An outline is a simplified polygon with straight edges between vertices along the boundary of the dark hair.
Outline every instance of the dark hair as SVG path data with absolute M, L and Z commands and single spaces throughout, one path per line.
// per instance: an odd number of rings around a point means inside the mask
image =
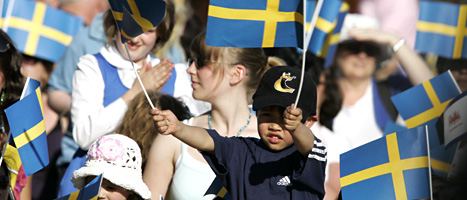
M 6 38 L 9 44 L 9 48 L 4 52 L 0 52 L 0 69 L 3 74 L 4 85 L 0 94 L 4 100 L 0 104 L 0 109 L 4 109 L 8 107 L 14 103 L 19 100 L 25 80 L 20 71 L 22 63 L 22 57 L 21 53 L 17 50 L 10 37 L 2 30 L 0 32 L 0 37 Z
M 166 10 L 165 15 L 163 19 L 156 29 L 157 39 L 155 44 L 151 51 L 153 54 L 163 47 L 170 37 L 174 26 L 174 20 L 175 22 L 174 15 L 174 6 L 171 0 L 165 0 L 166 4 Z M 104 15 L 104 21 L 103 21 L 105 36 L 106 34 L 107 41 L 110 45 L 114 45 L 112 41 L 115 40 L 118 31 L 116 22 L 112 14 L 112 10 L 110 8 Z
M 131 101 L 120 125 L 117 127 L 115 132 L 121 134 L 125 135 L 136 141 L 141 150 L 142 158 L 142 165 L 143 171 L 149 154 L 149 150 L 152 143 L 157 134 L 156 130 L 153 125 L 151 117 L 148 112 L 151 108 L 144 93 L 142 92 Z M 159 92 L 153 91 L 149 91 L 148 95 L 149 95 L 155 107 L 161 110 L 171 110 L 176 116 L 178 120 L 183 121 L 192 117 L 182 102 L 169 95 Z
M 453 59 L 441 57 L 440 56 L 437 58 L 436 65 L 437 73 L 439 74 L 445 72 L 450 69 L 453 70 L 467 69 L 467 59 L 463 58 L 457 59 Z

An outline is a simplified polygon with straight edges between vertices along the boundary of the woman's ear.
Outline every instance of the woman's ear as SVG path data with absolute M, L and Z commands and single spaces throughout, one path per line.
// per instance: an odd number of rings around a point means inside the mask
M 310 115 L 306 120 L 304 124 L 306 126 L 309 128 L 311 128 L 318 119 L 316 115 Z
M 230 80 L 230 84 L 233 85 L 240 83 L 245 77 L 247 72 L 245 66 L 238 64 L 239 65 L 235 65 L 232 71 L 233 72 Z

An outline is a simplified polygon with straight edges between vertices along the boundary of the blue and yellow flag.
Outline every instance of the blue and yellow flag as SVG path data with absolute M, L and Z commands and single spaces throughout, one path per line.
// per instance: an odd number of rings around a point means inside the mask
M 5 111 L 16 148 L 18 149 L 26 176 L 28 176 L 40 170 L 49 164 L 48 150 L 45 126 L 45 122 L 43 114 L 43 110 L 40 85 L 34 91 L 6 109 Z M 36 81 L 37 80 L 30 79 L 27 83 Z M 30 84 L 26 84 L 25 88 L 29 87 Z M 27 92 L 27 89 L 23 90 Z
M 339 11 L 339 13 L 336 21 L 336 25 L 332 32 L 332 34 L 327 35 L 323 45 L 322 49 L 318 55 L 323 58 L 325 58 L 324 68 L 330 66 L 334 57 L 339 42 L 340 34 L 345 18 L 345 17 L 349 11 L 349 6 L 347 2 L 343 2 Z
M 13 1 L 5 1 L 3 8 L 1 24 L 4 25 L 8 25 L 7 30 L 7 34 L 11 37 L 19 51 L 27 55 L 39 58 L 53 62 L 57 62 L 60 58 L 65 50 L 72 40 L 73 36 L 83 27 L 83 21 L 82 19 L 47 5 L 45 3 L 27 0 L 17 0 Z M 6 16 L 8 8 L 8 3 L 14 3 L 10 18 Z
M 417 24 L 417 31 L 415 49 L 423 53 L 433 53 L 443 57 L 456 59 L 463 58 L 467 58 L 467 47 L 466 43 L 467 29 L 466 23 L 467 19 L 467 4 L 457 4 L 445 2 L 421 0 L 420 3 L 419 20 Z
M 430 193 L 428 160 L 426 132 L 426 128 L 423 126 L 405 131 L 393 133 L 344 153 L 340 157 L 340 169 L 342 193 L 343 199 L 377 199 L 381 200 L 388 199 L 424 199 L 430 197 Z
M 157 26 L 163 19 L 165 15 L 166 7 L 166 3 L 162 0 L 109 0 L 113 15 L 121 34 L 121 39 L 123 43 L 124 43 Z
M 402 118 L 404 119 L 407 127 L 412 128 L 418 126 L 435 118 L 441 115 L 450 101 L 461 93 L 459 88 L 450 71 L 448 71 L 433 78 L 396 95 L 391 97 L 391 99 Z
M 274 47 L 303 47 L 303 26 L 304 22 L 303 11 L 303 0 L 257 0 L 253 1 L 249 0 L 210 0 L 206 36 L 206 44 L 211 46 L 222 47 L 249 47 L 253 48 L 257 47 L 261 48 Z
M 98 198 L 99 193 L 103 177 L 103 173 L 95 178 L 83 188 L 70 194 L 56 199 L 57 200 L 97 200 Z
M 217 197 L 216 199 L 220 198 L 226 200 L 230 200 L 232 199 L 226 188 L 224 186 L 221 180 L 217 177 L 213 180 L 213 181 L 208 189 L 204 195 L 214 195 Z
M 311 38 L 308 48 L 308 50 L 316 55 L 320 55 L 326 36 L 332 33 L 335 28 L 337 24 L 337 20 L 340 10 L 342 6 L 343 2 L 339 0 L 325 0 L 323 3 L 316 22 Z

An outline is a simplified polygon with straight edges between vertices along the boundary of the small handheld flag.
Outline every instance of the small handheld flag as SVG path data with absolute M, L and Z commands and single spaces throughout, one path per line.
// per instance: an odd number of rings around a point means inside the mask
M 27 55 L 39 58 L 53 62 L 57 62 L 67 47 L 71 42 L 73 37 L 83 26 L 83 20 L 77 17 L 60 10 L 47 5 L 41 2 L 26 0 L 13 0 L 4 2 L 1 24 L 21 52 Z M 7 16 L 7 8 L 9 3 L 15 3 L 12 6 L 11 16 Z
M 391 97 L 391 99 L 399 113 L 405 121 L 408 128 L 413 128 L 440 116 L 450 101 L 461 93 L 459 88 L 450 71 L 448 71 L 433 78 L 396 95 Z
M 467 58 L 467 46 L 465 46 L 467 25 L 467 4 L 458 4 L 446 2 L 422 0 L 420 3 L 419 20 L 417 24 L 417 31 L 415 49 L 423 53 L 434 53 L 443 57 L 456 59 L 463 58 Z
M 336 26 L 338 14 L 343 2 L 339 0 L 325 0 L 322 5 L 321 9 L 319 12 L 318 18 L 310 39 L 308 49 L 309 50 L 316 55 L 320 53 L 325 40 L 326 36 L 332 32 Z
M 204 195 L 210 195 L 212 194 L 219 198 L 221 198 L 225 200 L 230 200 L 232 199 L 230 195 L 227 190 L 222 183 L 222 182 L 217 176 L 213 181 L 208 189 Z
M 99 193 L 103 178 L 103 173 L 95 178 L 83 188 L 68 195 L 61 197 L 55 200 L 97 200 L 98 198 Z
M 211 0 L 209 5 L 206 35 L 206 44 L 210 46 L 223 47 L 236 47 L 257 48 L 280 47 L 301 47 L 303 42 L 303 26 L 304 22 L 303 11 L 303 0 L 258 0 L 254 1 L 248 0 Z
M 343 199 L 419 199 L 430 198 L 430 188 L 429 155 L 427 149 L 426 127 L 421 126 L 416 128 L 390 134 L 342 154 L 340 160 L 340 167 L 342 194 Z
M 109 0 L 112 12 L 113 15 L 121 34 L 122 44 L 157 26 L 161 22 L 165 15 L 166 7 L 166 3 L 162 0 Z
M 28 78 L 27 85 L 26 83 L 25 88 L 32 86 L 37 88 L 32 92 L 5 110 L 10 128 L 16 147 L 17 147 L 22 161 L 26 176 L 28 176 L 47 166 L 49 162 L 47 142 L 44 118 L 40 85 L 38 86 L 34 83 L 36 80 Z M 30 91 L 29 89 L 24 89 L 24 91 Z

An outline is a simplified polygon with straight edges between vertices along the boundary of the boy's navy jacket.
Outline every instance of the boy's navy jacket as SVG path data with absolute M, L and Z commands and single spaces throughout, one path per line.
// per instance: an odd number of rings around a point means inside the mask
M 260 140 L 256 138 L 233 137 L 229 138 L 220 136 L 216 131 L 207 129 L 215 144 L 215 150 L 214 155 L 207 152 L 201 152 L 215 173 L 221 180 L 231 195 L 233 199 L 311 199 L 311 200 L 324 198 L 324 189 L 326 158 L 326 151 L 324 146 L 319 139 L 315 138 L 315 143 L 312 151 L 307 157 L 303 157 L 299 152 L 294 145 L 280 151 L 272 151 Z

